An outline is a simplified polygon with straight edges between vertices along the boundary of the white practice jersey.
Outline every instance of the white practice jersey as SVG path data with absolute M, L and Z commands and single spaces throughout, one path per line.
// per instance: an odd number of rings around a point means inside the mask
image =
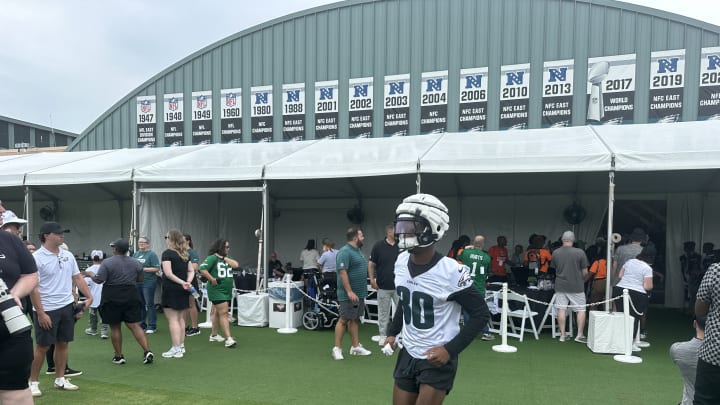
M 404 252 L 399 255 L 395 265 L 395 283 L 400 305 L 403 311 L 403 320 L 402 341 L 405 348 L 413 358 L 427 358 L 423 353 L 432 347 L 441 346 L 453 339 L 460 331 L 459 323 L 461 312 L 461 306 L 456 302 L 447 300 L 448 296 L 471 286 L 472 282 L 469 268 L 448 257 L 444 257 L 429 270 L 414 278 L 409 273 L 408 264 L 410 256 L 408 252 Z

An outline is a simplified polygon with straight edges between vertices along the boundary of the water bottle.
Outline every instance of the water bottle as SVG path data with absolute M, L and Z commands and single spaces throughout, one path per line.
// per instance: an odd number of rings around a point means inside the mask
M 190 291 L 190 292 L 194 298 L 196 300 L 200 298 L 200 295 L 194 286 L 191 286 Z

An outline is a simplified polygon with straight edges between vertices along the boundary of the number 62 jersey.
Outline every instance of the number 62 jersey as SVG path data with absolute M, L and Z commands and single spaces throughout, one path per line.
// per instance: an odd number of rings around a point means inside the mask
M 410 256 L 408 252 L 404 252 L 399 255 L 395 265 L 395 283 L 403 318 L 402 338 L 404 347 L 413 358 L 425 358 L 424 352 L 433 347 L 445 345 L 460 332 L 459 322 L 462 309 L 459 303 L 448 299 L 451 295 L 473 286 L 469 268 L 450 258 L 436 254 L 428 265 L 424 266 L 413 265 L 412 272 L 410 266 Z

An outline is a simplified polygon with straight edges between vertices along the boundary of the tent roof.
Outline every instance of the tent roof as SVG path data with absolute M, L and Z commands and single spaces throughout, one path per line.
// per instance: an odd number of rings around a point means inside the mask
M 102 150 L 104 151 L 62 152 L 46 152 L 35 154 L 22 155 L 16 159 L 11 159 L 0 161 L 0 187 L 17 186 L 21 186 L 25 184 L 25 175 L 40 170 L 56 167 L 70 162 L 79 161 L 87 161 L 87 172 L 93 171 L 95 163 L 92 158 L 107 154 L 113 151 Z M 62 178 L 62 174 L 58 173 L 55 176 Z

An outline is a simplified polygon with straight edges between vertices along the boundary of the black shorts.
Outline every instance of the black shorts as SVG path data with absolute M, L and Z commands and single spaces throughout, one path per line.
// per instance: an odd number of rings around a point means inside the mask
M 214 305 L 219 305 L 225 303 L 229 304 L 231 302 L 228 300 L 213 300 L 210 302 Z
M 49 346 L 58 342 L 70 342 L 74 340 L 74 331 L 75 321 L 72 303 L 58 309 L 46 312 L 50 317 L 52 324 L 51 330 L 42 329 L 39 325 L 37 312 L 33 314 L 33 318 L 34 322 L 36 343 L 41 346 Z
M 433 365 L 425 359 L 419 359 L 413 358 L 404 348 L 399 353 L 394 374 L 395 383 L 399 389 L 409 392 L 418 393 L 421 384 L 426 384 L 435 388 L 449 393 L 452 388 L 458 365 L 458 361 L 457 357 L 450 359 L 444 366 L 438 367 Z
M 102 303 L 99 309 L 102 321 L 107 324 L 114 325 L 122 322 L 129 323 L 135 323 L 140 322 L 142 318 L 141 313 L 143 306 L 139 301 L 132 300 L 127 302 L 115 302 L 113 301 Z
M 33 359 L 33 344 L 30 330 L 21 333 L 10 335 L 5 335 L 0 341 L 0 382 L 0 390 L 22 390 L 27 389 L 31 366 Z

